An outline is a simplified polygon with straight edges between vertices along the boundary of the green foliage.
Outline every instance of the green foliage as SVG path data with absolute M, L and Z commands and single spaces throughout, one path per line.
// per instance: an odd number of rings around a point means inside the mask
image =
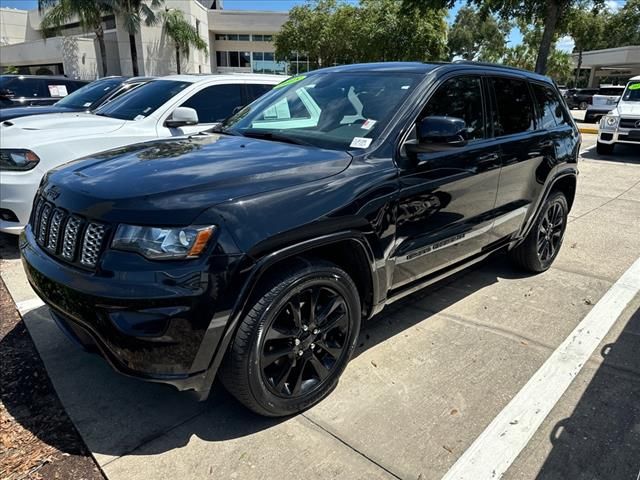
M 640 45 L 640 0 L 627 0 L 623 7 L 619 11 L 612 15 L 608 23 L 607 34 L 607 47 L 611 48 L 632 45 Z
M 533 0 L 467 0 L 467 5 L 476 5 L 481 11 L 495 14 L 504 20 L 515 19 L 526 24 L 538 24 L 542 25 L 540 41 L 536 55 L 535 71 L 544 74 L 547 70 L 547 63 L 553 53 L 552 48 L 553 43 L 559 34 L 565 31 L 570 17 L 567 13 L 571 11 L 572 7 L 584 5 L 585 0 L 549 0 L 545 1 Z M 457 0 L 403 0 L 405 9 L 409 11 L 417 10 L 422 11 L 434 8 L 451 8 Z M 606 0 L 591 0 L 593 8 L 601 8 Z
M 124 28 L 129 34 L 134 35 L 138 33 L 142 22 L 147 26 L 155 26 L 160 22 L 161 16 L 155 10 L 159 9 L 164 4 L 164 0 L 99 0 L 110 6 L 117 15 L 122 19 Z
M 18 74 L 19 72 L 18 68 L 14 66 L 10 65 L 6 65 L 8 66 L 3 67 L 3 74 Z
M 289 19 L 275 38 L 276 56 L 278 60 L 287 60 L 296 54 L 307 55 L 314 67 L 328 66 L 338 63 L 352 63 L 376 61 L 409 60 L 425 61 L 443 59 L 446 54 L 446 34 L 447 28 L 444 9 L 432 10 L 427 16 L 414 11 L 408 15 L 403 15 L 401 0 L 361 0 L 359 6 L 350 5 L 336 0 L 312 0 L 301 6 L 296 6 L 290 11 Z
M 467 6 L 461 8 L 458 12 L 449 33 L 448 45 L 450 58 L 461 57 L 466 60 L 497 62 L 506 52 L 506 39 L 512 27 L 510 22 L 502 19 L 498 20 L 493 16 L 484 12 L 480 12 L 471 7 Z
M 163 32 L 175 43 L 176 55 L 177 73 L 181 72 L 180 59 L 180 55 L 183 54 L 188 57 L 191 46 L 206 53 L 207 49 L 207 44 L 199 35 L 195 27 L 188 22 L 184 17 L 183 13 L 179 10 L 172 9 L 166 11 L 162 14 L 163 24 Z

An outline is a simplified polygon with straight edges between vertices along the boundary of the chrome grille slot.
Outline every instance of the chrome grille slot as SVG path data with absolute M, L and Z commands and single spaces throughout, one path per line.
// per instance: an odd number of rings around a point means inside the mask
M 84 265 L 91 267 L 95 266 L 97 262 L 102 245 L 105 232 L 105 225 L 94 223 L 90 223 L 85 231 L 80 262 Z
M 53 213 L 51 220 L 49 231 L 49 235 L 47 244 L 47 248 L 51 251 L 55 253 L 57 250 L 60 231 L 65 217 L 66 216 L 64 211 L 58 208 L 56 208 Z
M 40 196 L 34 206 L 34 213 L 32 221 L 32 229 L 34 233 L 36 236 L 39 229 L 39 221 L 42 208 L 45 202 L 44 201 Z
M 63 258 L 69 261 L 73 261 L 75 257 L 77 241 L 82 222 L 81 218 L 74 216 L 70 216 L 67 222 L 64 232 L 61 254 Z
M 44 245 L 47 237 L 47 231 L 49 224 L 49 220 L 52 209 L 51 204 L 45 203 L 42 209 L 39 221 L 39 226 L 37 235 L 38 242 L 42 245 Z

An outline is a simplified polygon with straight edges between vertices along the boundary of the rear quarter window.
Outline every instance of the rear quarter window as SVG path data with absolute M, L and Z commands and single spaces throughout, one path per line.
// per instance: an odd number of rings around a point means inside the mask
M 537 110 L 537 118 L 538 128 L 547 129 L 567 123 L 566 118 L 566 113 L 562 101 L 554 89 L 543 85 L 532 83 Z

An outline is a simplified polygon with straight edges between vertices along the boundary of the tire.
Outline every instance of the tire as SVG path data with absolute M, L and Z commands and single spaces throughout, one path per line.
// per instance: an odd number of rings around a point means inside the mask
M 568 211 L 568 205 L 565 195 L 559 191 L 554 191 L 549 196 L 541 212 L 524 241 L 508 253 L 516 265 L 530 272 L 539 273 L 549 269 L 556 257 L 561 247 L 567 223 Z M 548 225 L 552 225 L 549 231 Z
M 613 153 L 614 148 L 615 144 L 614 143 L 610 144 L 606 144 L 598 141 L 596 146 L 596 150 L 598 154 L 605 155 L 609 155 Z
M 356 346 L 360 325 L 361 307 L 357 288 L 347 273 L 333 264 L 320 260 L 308 261 L 302 260 L 262 285 L 240 324 L 219 372 L 222 383 L 231 394 L 249 409 L 261 415 L 275 417 L 291 415 L 304 411 L 322 400 L 334 389 Z M 311 317 L 311 304 L 316 306 Z
M 581 101 L 578 106 L 579 109 L 581 110 L 585 110 L 587 109 L 589 104 L 585 101 Z

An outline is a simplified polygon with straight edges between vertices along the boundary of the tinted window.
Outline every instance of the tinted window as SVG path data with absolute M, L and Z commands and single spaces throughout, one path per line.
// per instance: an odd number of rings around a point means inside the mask
M 469 140 L 484 138 L 484 122 L 482 98 L 482 89 L 480 77 L 458 77 L 446 81 L 435 93 L 428 103 L 423 113 L 422 117 L 437 116 L 454 117 L 459 118 L 465 121 L 467 128 Z
M 538 123 L 538 128 L 547 129 L 566 123 L 564 109 L 561 101 L 553 89 L 548 87 L 536 84 L 532 84 L 538 109 L 537 115 Z
M 497 117 L 494 118 L 494 132 L 496 136 L 509 135 L 533 130 L 534 126 L 533 117 L 533 106 L 529 91 L 527 82 L 522 80 L 503 78 L 495 78 L 491 80 L 495 94 Z
M 640 101 L 640 82 L 630 82 L 626 88 L 625 92 L 622 98 L 625 101 Z
M 118 78 L 106 78 L 108 79 L 98 80 L 86 85 L 59 101 L 56 105 L 61 107 L 81 109 L 91 107 L 93 103 L 109 94 L 113 89 L 117 87 L 122 83 L 122 79 Z
M 37 97 L 49 97 L 49 93 L 45 93 L 44 83 L 41 79 L 12 77 L 4 77 L 0 83 L 0 89 L 7 90 L 7 95 L 14 98 L 26 97 L 30 98 Z
M 156 80 L 144 84 L 125 95 L 121 96 L 114 100 L 105 104 L 96 110 L 95 114 L 104 116 L 126 120 L 138 120 L 150 115 L 167 101 L 192 84 L 187 82 L 164 80 Z
M 194 95 L 181 106 L 195 109 L 198 114 L 199 123 L 209 123 L 220 122 L 233 114 L 235 108 L 243 106 L 241 91 L 241 85 L 227 84 L 229 85 L 218 85 L 205 88 Z
M 273 89 L 273 85 L 258 84 L 246 84 L 247 89 L 248 99 L 249 103 L 260 97 L 271 90 Z

